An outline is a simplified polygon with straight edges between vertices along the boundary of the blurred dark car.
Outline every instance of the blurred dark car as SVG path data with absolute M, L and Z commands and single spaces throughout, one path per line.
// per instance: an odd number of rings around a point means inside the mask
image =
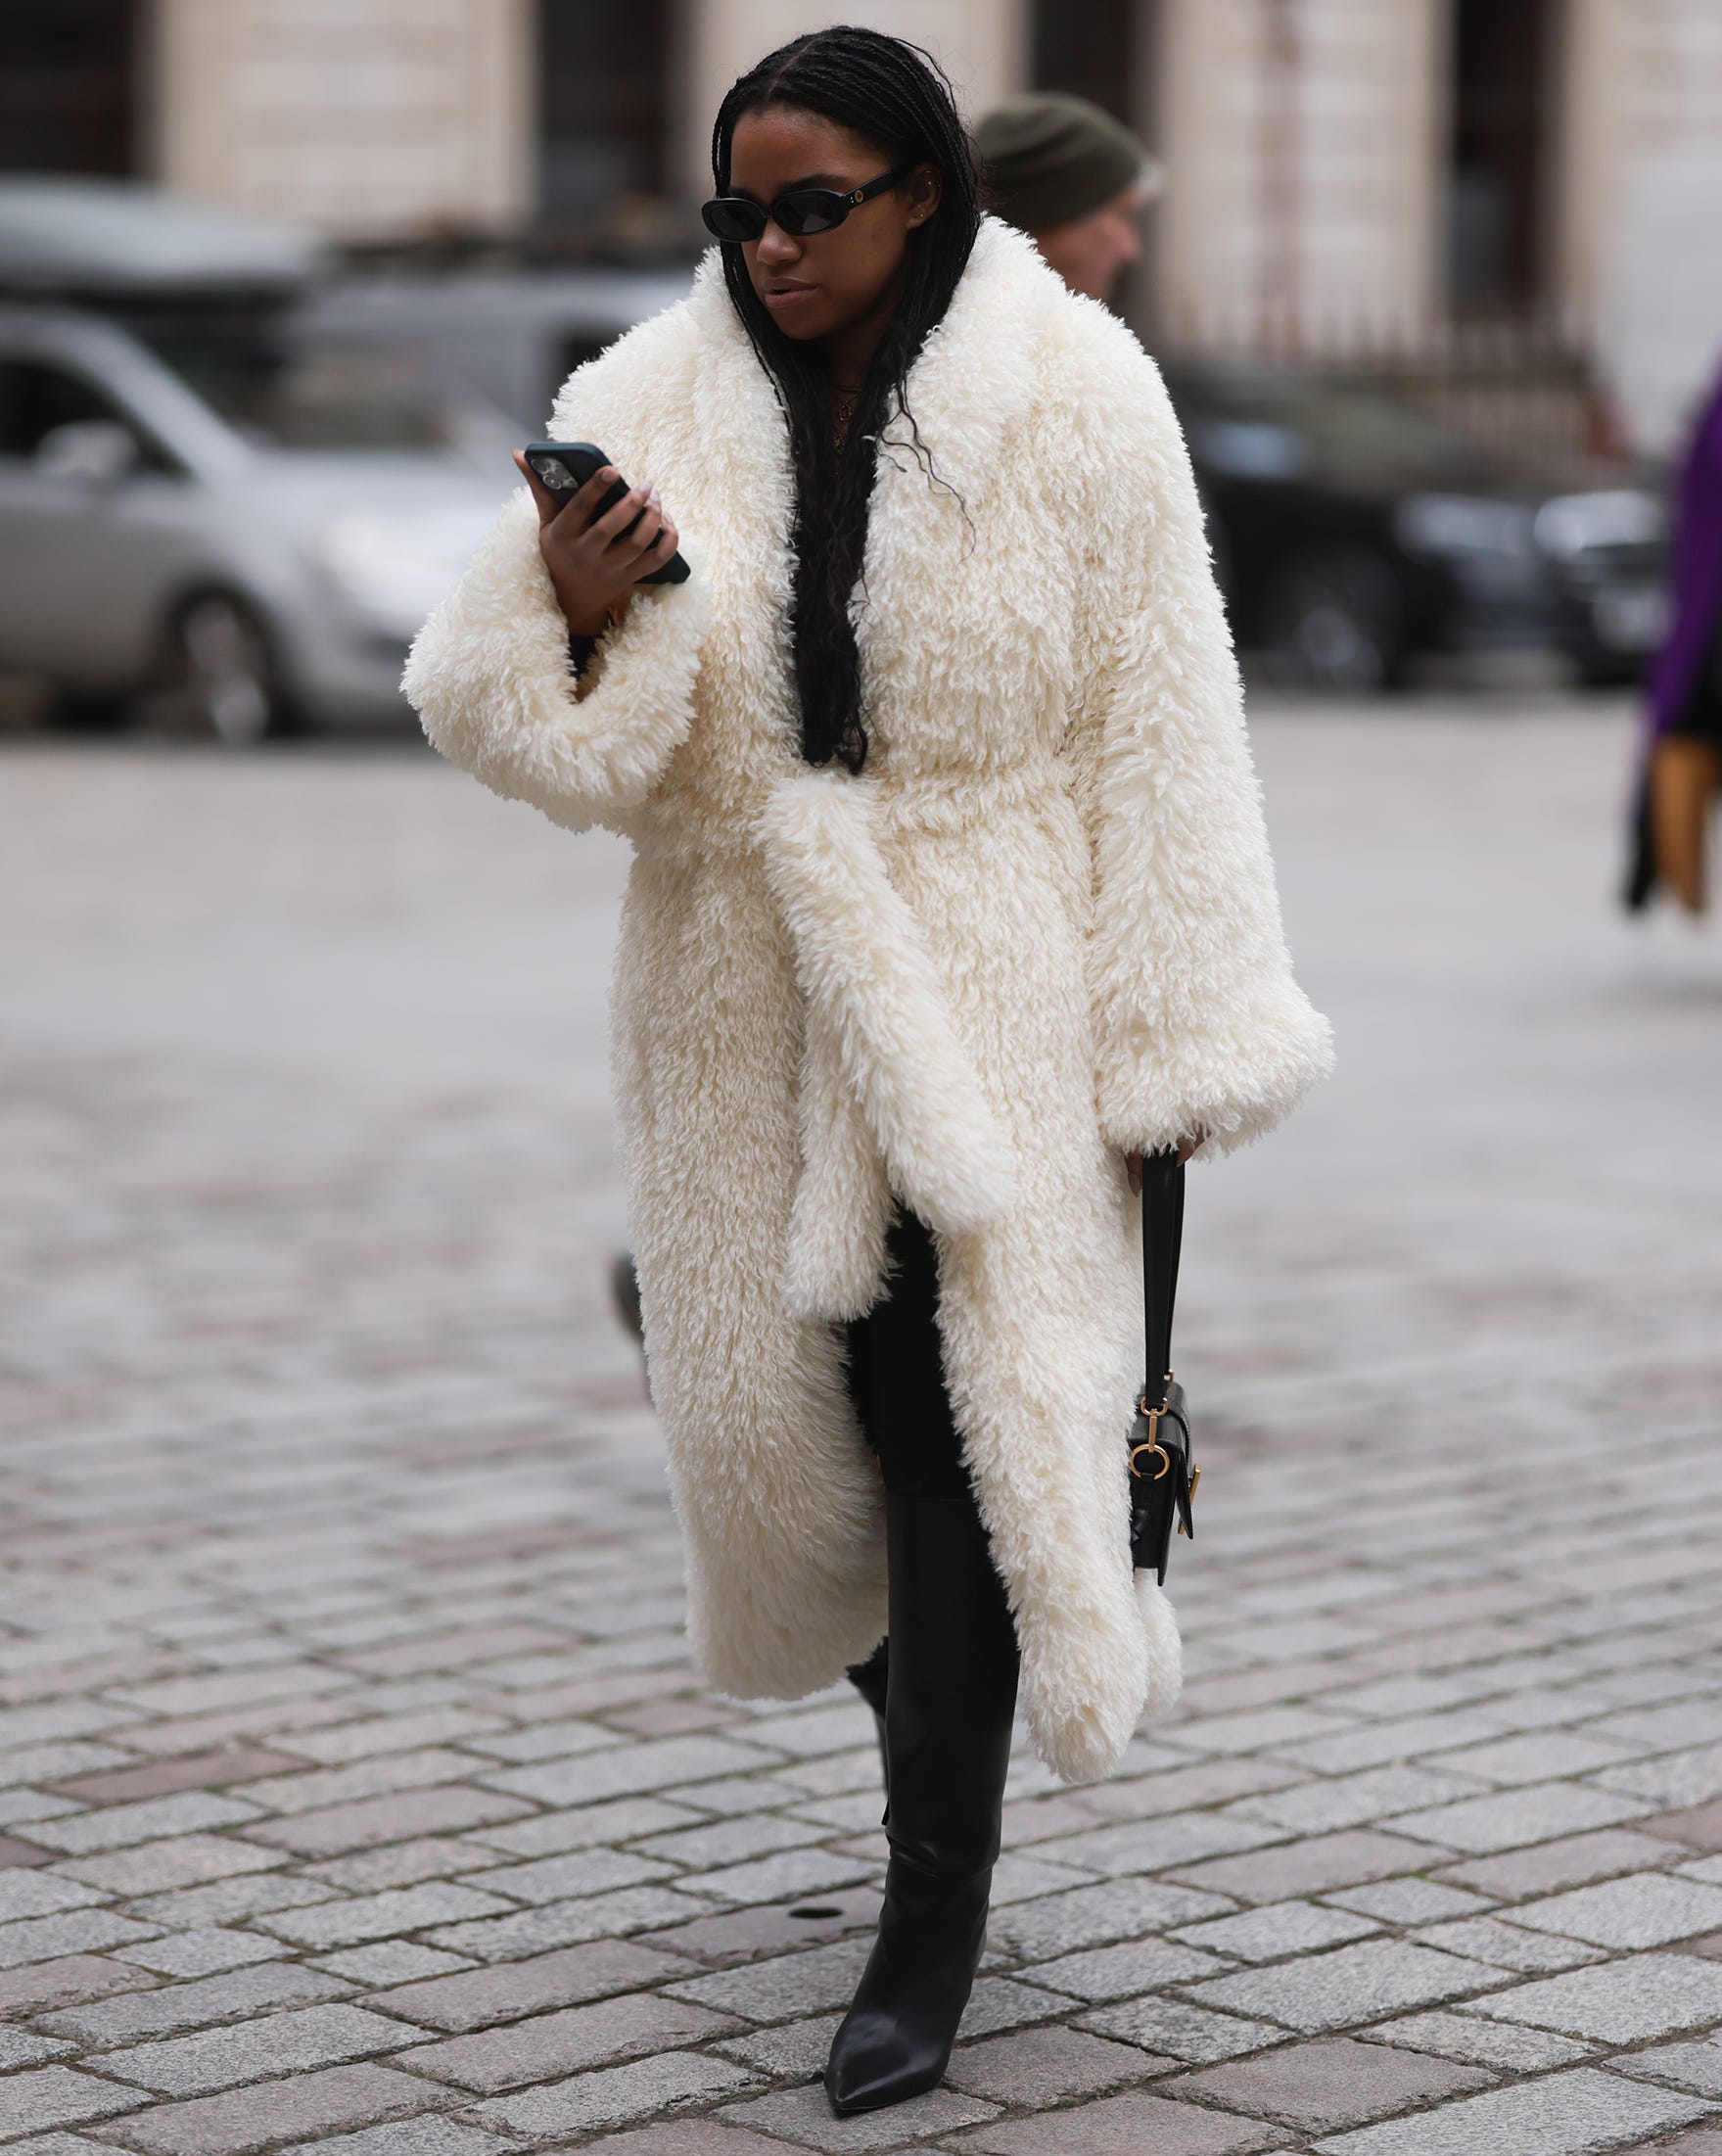
M 1402 684 L 1419 658 L 1540 650 L 1561 653 L 1586 682 L 1618 684 L 1638 679 L 1662 631 L 1666 518 L 1661 493 L 1630 472 L 1522 472 L 1404 398 L 1291 373 L 1167 366 L 1167 385 L 1184 425 L 1239 646 L 1262 654 L 1273 677 L 1284 684 L 1358 695 Z

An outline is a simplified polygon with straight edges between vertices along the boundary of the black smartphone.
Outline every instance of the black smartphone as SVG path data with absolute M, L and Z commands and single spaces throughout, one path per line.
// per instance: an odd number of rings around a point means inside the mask
M 567 498 L 611 461 L 595 444 L 540 441 L 528 444 L 523 452 L 534 473 L 552 493 Z M 678 550 L 665 565 L 636 581 L 646 584 L 676 584 L 686 581 L 692 572 Z M 620 477 L 599 503 L 597 513 L 604 513 L 628 492 L 628 483 Z M 631 532 L 640 519 L 637 515 L 626 529 Z

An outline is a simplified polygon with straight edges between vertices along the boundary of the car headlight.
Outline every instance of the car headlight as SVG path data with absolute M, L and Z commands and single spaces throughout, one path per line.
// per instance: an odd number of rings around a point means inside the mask
M 1520 562 L 1533 554 L 1534 514 L 1526 505 L 1480 496 L 1454 494 L 1414 494 L 1401 501 L 1395 509 L 1395 531 L 1401 544 L 1410 552 L 1445 556 L 1493 557 Z
M 432 511 L 409 520 L 396 513 L 355 508 L 341 513 L 322 526 L 315 544 L 319 562 L 347 598 L 375 629 L 401 642 L 407 642 L 456 583 L 488 529 L 487 520 L 463 511 Z
M 1661 499 L 1644 489 L 1624 488 L 1555 496 L 1543 503 L 1534 523 L 1538 541 L 1549 554 L 1568 561 L 1601 550 L 1659 548 L 1667 537 L 1667 514 Z

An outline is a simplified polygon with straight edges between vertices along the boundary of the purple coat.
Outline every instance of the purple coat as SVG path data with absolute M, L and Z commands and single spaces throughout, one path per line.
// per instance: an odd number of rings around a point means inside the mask
M 1679 479 L 1671 562 L 1673 611 L 1669 630 L 1650 674 L 1646 732 L 1650 739 L 1679 726 L 1712 651 L 1722 601 L 1722 382 L 1719 378 L 1698 425 Z

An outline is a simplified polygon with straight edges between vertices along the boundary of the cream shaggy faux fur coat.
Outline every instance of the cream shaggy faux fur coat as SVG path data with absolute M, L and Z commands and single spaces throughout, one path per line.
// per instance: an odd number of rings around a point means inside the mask
M 1023 1706 L 1038 1753 L 1066 1778 L 1098 1776 L 1179 1686 L 1179 1635 L 1159 1589 L 1133 1590 L 1127 1536 L 1126 1441 L 1142 1356 L 1140 1218 L 1123 1156 L 1205 1129 L 1214 1154 L 1276 1124 L 1329 1061 L 1328 1030 L 1292 980 L 1241 711 L 1239 683 L 1182 437 L 1155 367 L 1118 318 L 1066 289 L 1025 237 L 989 215 L 948 311 L 909 371 L 909 405 L 944 486 L 929 483 L 900 415 L 884 432 L 855 619 L 872 743 L 861 773 L 802 762 L 788 639 L 793 485 L 785 423 L 709 250 L 689 297 L 632 330 L 567 380 L 549 435 L 598 442 L 631 480 L 656 480 L 680 532 L 690 582 L 637 590 L 576 697 L 566 634 L 524 487 L 413 647 L 402 683 L 435 746 L 489 785 L 574 830 L 604 823 L 634 845 L 611 997 L 614 1103 L 641 1291 L 648 1368 L 686 1546 L 692 1646 L 709 1680 L 731 1695 L 800 1697 L 868 1654 L 884 1625 L 881 1483 L 845 1388 L 840 1324 L 878 1297 L 894 1193 L 936 1233 L 946 1381 L 1023 1650 Z

